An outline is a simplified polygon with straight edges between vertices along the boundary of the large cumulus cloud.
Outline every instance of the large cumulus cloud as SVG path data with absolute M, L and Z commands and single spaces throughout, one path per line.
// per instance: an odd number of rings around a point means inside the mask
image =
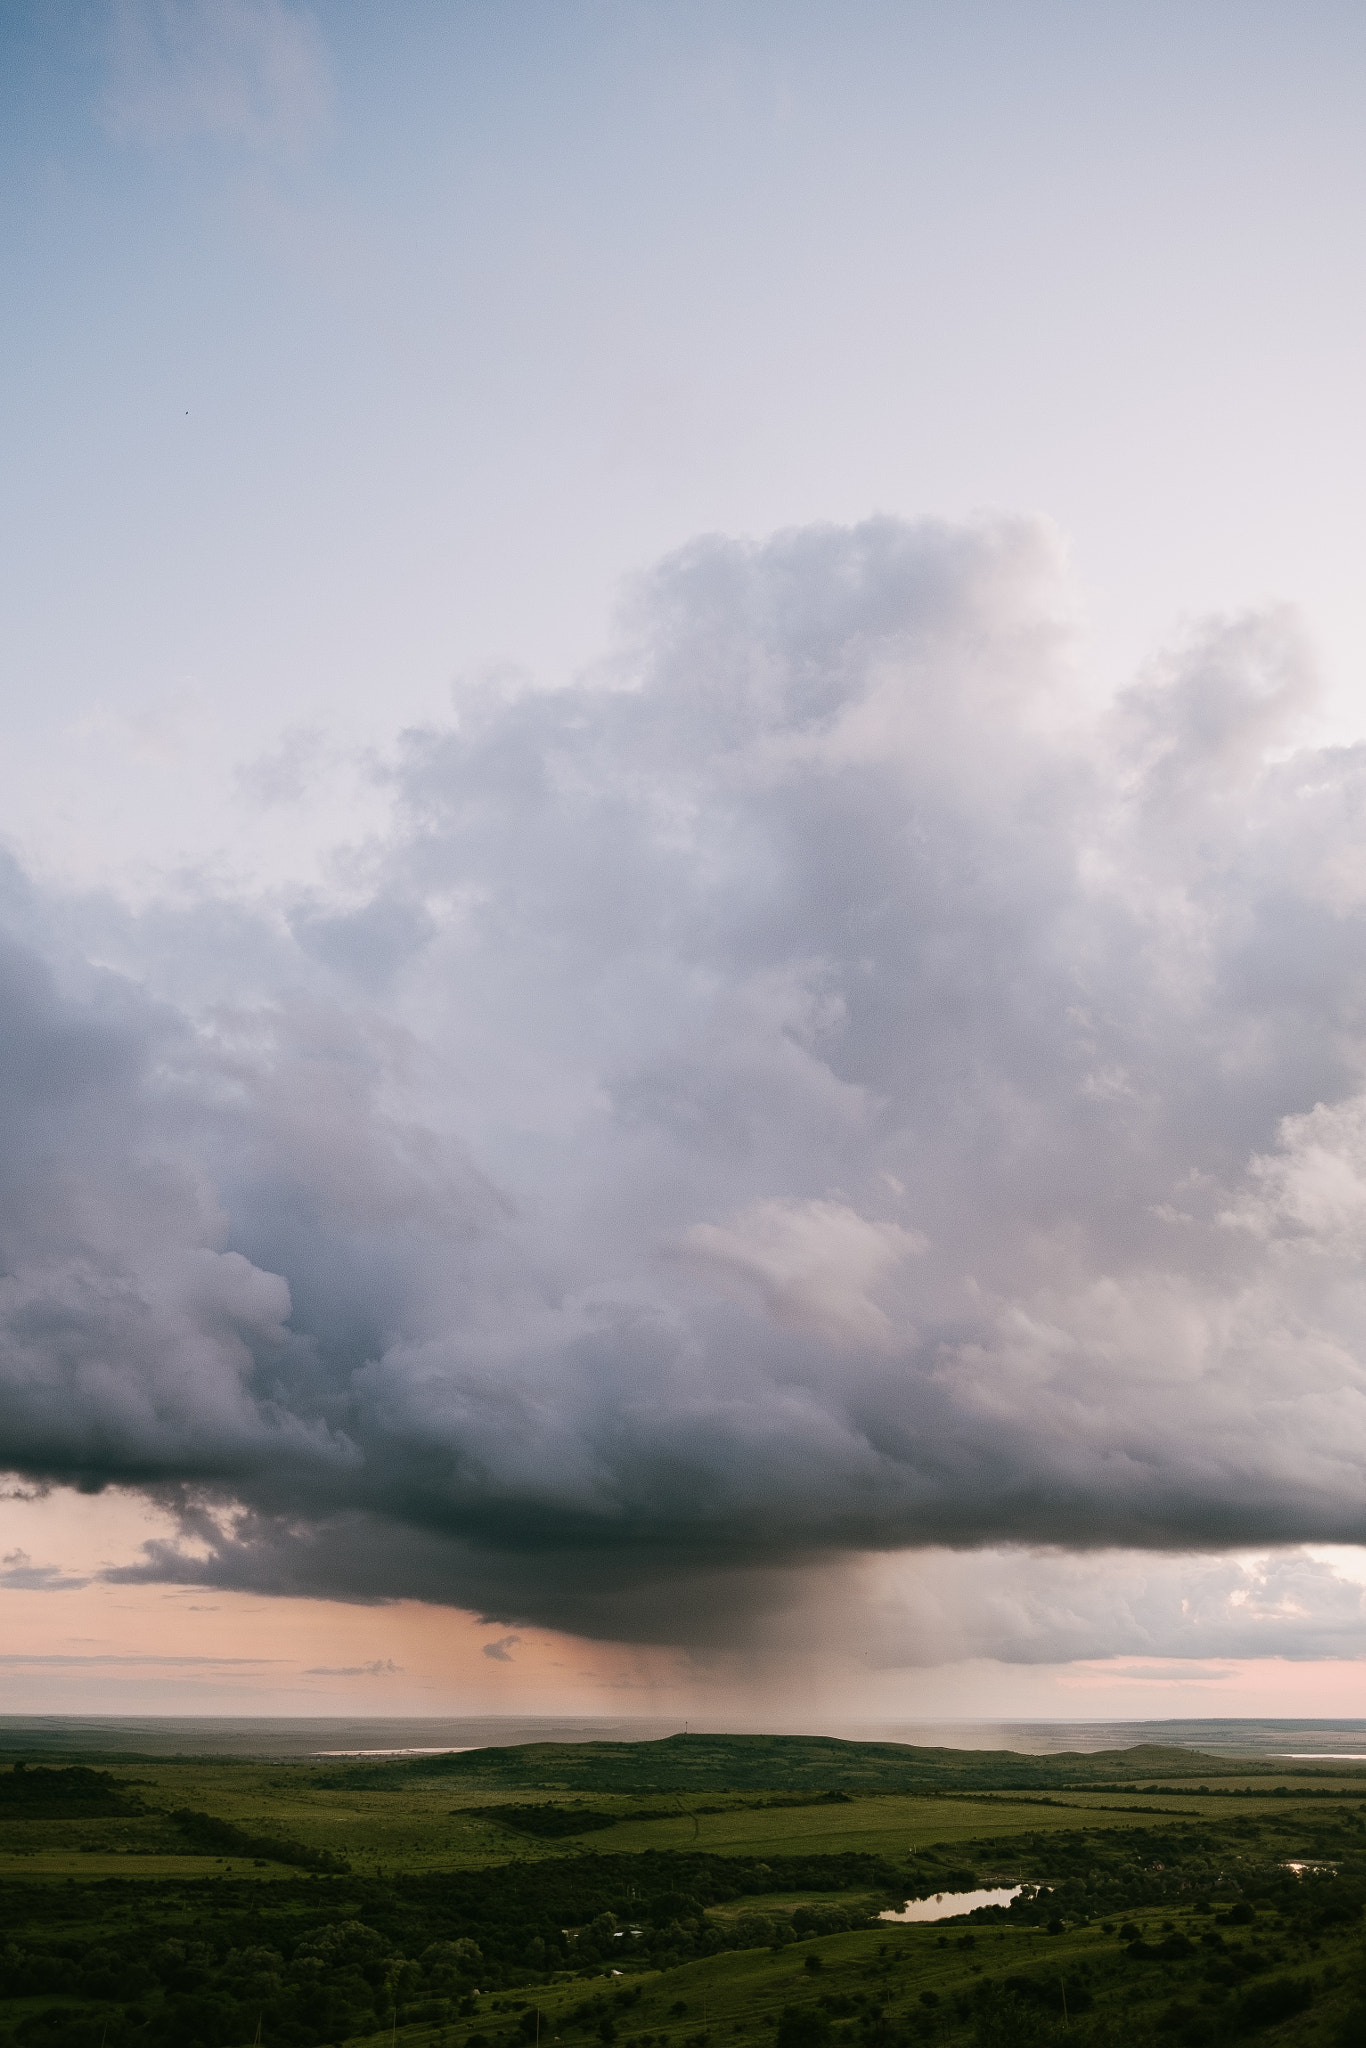
M 143 910 L 55 900 L 12 878 L 3 980 L 0 1350 L 4 1461 L 40 1479 L 141 1484 L 180 1507 L 186 1539 L 148 1554 L 146 1574 L 370 1599 L 412 1593 L 501 1616 L 646 1639 L 724 1639 L 788 1598 L 790 1574 L 844 1555 L 930 1545 L 1188 1550 L 1366 1540 L 1366 980 L 1366 750 L 1296 747 L 1313 672 L 1292 620 L 1275 614 L 1210 623 L 1103 706 L 1072 671 L 1064 577 L 1048 530 L 1025 521 L 950 528 L 882 520 L 745 544 L 701 541 L 639 583 L 616 655 L 572 689 L 469 688 L 449 728 L 408 734 L 392 774 L 393 832 L 338 858 L 333 892 Z

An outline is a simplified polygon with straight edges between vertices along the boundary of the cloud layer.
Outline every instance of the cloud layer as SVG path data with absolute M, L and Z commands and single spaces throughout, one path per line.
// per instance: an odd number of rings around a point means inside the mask
M 792 1576 L 840 1557 L 926 1545 L 1196 1550 L 1366 1540 L 1362 1234 L 1366 1216 L 1366 749 L 1295 749 L 1314 678 L 1290 617 L 1212 622 L 1099 709 L 1070 671 L 1066 583 L 1049 530 L 1025 520 L 953 528 L 880 521 L 784 534 L 764 545 L 703 540 L 640 581 L 614 658 L 572 690 L 470 690 L 450 728 L 408 734 L 393 776 L 393 832 L 338 859 L 335 890 L 250 906 L 201 897 L 141 913 L 51 897 L 11 872 L 0 975 L 0 1456 L 36 1479 L 141 1485 L 181 1511 L 185 1539 L 150 1551 L 144 1575 L 365 1599 L 415 1594 L 497 1617 L 640 1640 L 727 1642 L 790 1601 Z

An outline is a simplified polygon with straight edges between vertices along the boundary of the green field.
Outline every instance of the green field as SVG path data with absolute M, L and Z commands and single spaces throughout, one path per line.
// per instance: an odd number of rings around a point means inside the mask
M 1026 1758 L 773 1738 L 701 1738 L 696 1744 L 545 1746 L 391 1764 L 145 1758 L 28 1760 L 0 1777 L 0 2048 L 249 2048 L 310 2048 L 401 2039 L 411 2048 L 693 2048 L 1031 2048 L 1031 2044 L 1302 2042 L 1306 2048 L 1364 2048 L 1362 1910 L 1366 1900 L 1366 1771 L 1254 1767 L 1186 1752 L 1140 1750 L 1097 1758 Z M 881 1923 L 874 1916 L 914 1895 L 1022 1884 L 1010 1911 L 943 1926 Z
M 895 1860 L 934 1843 L 1074 1826 L 1082 1814 L 1121 1829 L 1151 1825 L 1178 1812 L 1188 1817 L 1214 1805 L 1213 1800 L 1126 1797 L 1123 1810 L 1107 1811 L 1103 1795 L 1052 1804 L 894 1795 L 853 1798 L 839 1805 L 757 1808 L 734 1801 L 723 1811 L 699 1811 L 687 1800 L 665 1818 L 633 1819 L 631 1810 L 648 1804 L 619 1797 L 578 1802 L 595 1816 L 619 1812 L 618 1823 L 589 1833 L 546 1840 L 516 1832 L 469 1807 L 520 1803 L 473 1794 L 453 1809 L 449 1790 L 410 1780 L 393 1790 L 322 1789 L 274 1765 L 221 1768 L 162 1764 L 137 1767 L 146 1815 L 6 1821 L 0 1847 L 0 1875 L 126 1876 L 129 1858 L 146 1865 L 146 1875 L 187 1875 L 203 1860 L 185 1856 L 163 1817 L 166 1809 L 205 1809 L 254 1835 L 280 1835 L 347 1860 L 355 1870 L 394 1872 L 478 1867 L 505 1861 L 511 1852 L 528 1859 L 699 1849 L 718 1855 L 870 1853 Z M 213 1859 L 243 1875 L 256 1867 L 257 1859 L 229 1853 Z M 285 1868 L 266 1856 L 262 1875 Z
M 177 1809 L 209 1812 L 252 1837 L 285 1839 L 374 1874 L 475 1868 L 508 1860 L 696 1849 L 719 1855 L 864 1853 L 900 1860 L 931 1845 L 1075 1826 L 1083 1814 L 1109 1830 L 1151 1826 L 1172 1818 L 1232 1818 L 1328 1795 L 1366 1795 L 1366 1773 L 1262 1771 L 1178 1752 L 1182 1769 L 1171 1770 L 1173 1752 L 1131 1752 L 1162 1763 L 1163 1792 L 1143 1791 L 1153 1773 L 1102 1792 L 1074 1784 L 1076 1759 L 1027 1758 L 1030 1766 L 1057 1766 L 1054 1785 L 1026 1791 L 855 1792 L 749 1788 L 703 1792 L 562 1791 L 554 1783 L 567 1774 L 565 1757 L 551 1757 L 548 1787 L 530 1787 L 540 1803 L 591 1817 L 592 1830 L 541 1837 L 498 1822 L 499 1811 L 514 1814 L 527 1803 L 526 1754 L 477 1752 L 463 1773 L 448 1768 L 456 1759 L 365 1767 L 214 1759 L 123 1759 L 113 1775 L 132 1782 L 143 1812 L 29 1815 L 5 1810 L 0 1835 L 0 1874 L 91 1878 L 126 1874 L 131 1858 L 146 1876 L 194 1874 L 204 1865 L 165 1818 Z M 286 1865 L 227 1849 L 211 1860 L 236 1874 L 277 1875 Z M 517 1786 L 499 1784 L 506 1754 L 517 1756 Z M 657 1758 L 646 1754 L 641 1771 L 658 1774 Z M 742 1738 L 745 1758 L 757 1738 Z M 608 1775 L 620 1775 L 615 1754 Z

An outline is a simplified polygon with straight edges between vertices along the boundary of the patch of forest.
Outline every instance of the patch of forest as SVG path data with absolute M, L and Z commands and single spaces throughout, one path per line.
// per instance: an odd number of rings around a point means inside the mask
M 287 1838 L 254 1834 L 230 1822 L 199 1811 L 182 1808 L 169 1812 L 169 1821 L 186 1839 L 192 1852 L 220 1857 L 237 1856 L 319 1871 L 344 1872 L 350 1867 L 345 1859 L 325 1850 L 312 1848 Z
M 485 1819 L 516 1833 L 543 1839 L 569 1838 L 621 1824 L 625 1821 L 637 1822 L 700 1815 L 714 1815 L 736 1810 L 792 1809 L 815 1805 L 850 1804 L 850 1795 L 840 1791 L 817 1793 L 779 1794 L 761 1799 L 736 1799 L 723 1806 L 694 1804 L 685 1809 L 679 1805 L 603 1811 L 584 1806 L 509 1802 L 492 1806 L 470 1806 L 451 1810 L 458 1817 Z
M 83 1766 L 51 1768 L 18 1762 L 7 1770 L 0 1770 L 0 1816 L 28 1819 L 80 1819 L 143 1813 L 136 1781 L 115 1778 L 112 1774 Z

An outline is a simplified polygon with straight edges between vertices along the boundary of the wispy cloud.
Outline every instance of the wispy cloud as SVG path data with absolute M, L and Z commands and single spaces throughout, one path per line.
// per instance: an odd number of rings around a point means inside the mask
M 482 1653 L 485 1658 L 503 1663 L 510 1663 L 514 1661 L 511 1652 L 520 1642 L 521 1638 L 514 1634 L 510 1634 L 496 1640 L 486 1643 L 482 1647 Z
M 1182 1661 L 1166 1665 L 1134 1665 L 1119 1663 L 1105 1666 L 1106 1674 L 1122 1682 L 1171 1685 L 1221 1683 L 1237 1678 L 1236 1668 L 1199 1665 Z
M 318 1675 L 338 1677 L 347 1677 L 400 1675 L 403 1669 L 391 1659 L 377 1659 L 365 1663 L 344 1667 L 308 1667 L 304 1675 Z
M 0 1563 L 0 1588 L 46 1592 L 78 1590 L 90 1584 L 90 1578 L 64 1573 L 60 1567 L 36 1565 L 24 1550 L 17 1549 L 5 1554 Z
M 206 137 L 260 151 L 298 151 L 314 141 L 326 123 L 331 97 L 329 64 L 320 25 L 312 12 L 279 0 L 116 0 L 111 23 L 110 70 L 101 108 L 108 128 L 118 138 L 158 144 Z
M 260 1658 L 168 1655 L 151 1651 L 137 1654 L 71 1654 L 36 1652 L 0 1652 L 0 1664 L 8 1667 L 63 1668 L 82 1668 L 123 1667 L 194 1669 L 263 1669 L 280 1661 Z

